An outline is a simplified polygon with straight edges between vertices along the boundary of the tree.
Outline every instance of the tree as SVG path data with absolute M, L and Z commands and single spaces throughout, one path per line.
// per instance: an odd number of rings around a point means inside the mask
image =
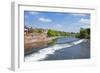
M 85 29 L 81 28 L 80 31 L 80 33 L 77 33 L 76 36 L 78 38 L 80 38 L 83 39 L 81 38 L 90 39 L 90 28 Z
M 87 32 L 87 31 L 82 28 L 81 27 L 80 34 L 80 38 L 86 38 Z
M 55 31 L 54 31 L 50 29 L 49 29 L 47 33 L 47 34 L 49 37 L 53 36 L 57 36 L 56 35 Z
M 49 37 L 56 36 L 68 36 L 69 34 L 70 33 L 59 31 L 49 29 L 47 33 L 47 34 Z

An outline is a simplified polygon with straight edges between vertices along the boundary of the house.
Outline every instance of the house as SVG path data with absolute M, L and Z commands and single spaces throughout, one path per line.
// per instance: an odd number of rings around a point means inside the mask
M 29 28 L 25 26 L 24 27 L 24 35 L 28 34 L 28 32 Z

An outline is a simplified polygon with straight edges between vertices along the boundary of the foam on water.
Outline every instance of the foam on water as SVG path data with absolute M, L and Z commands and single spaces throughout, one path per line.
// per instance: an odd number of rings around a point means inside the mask
M 72 44 L 65 43 L 67 44 L 57 44 L 53 46 L 46 48 L 42 49 L 39 51 L 35 53 L 25 57 L 25 62 L 36 61 L 42 60 L 46 58 L 46 56 L 47 58 L 49 54 L 54 54 L 55 51 L 65 48 L 73 46 L 78 44 L 84 41 L 84 39 L 82 39 L 77 41 L 70 43 Z

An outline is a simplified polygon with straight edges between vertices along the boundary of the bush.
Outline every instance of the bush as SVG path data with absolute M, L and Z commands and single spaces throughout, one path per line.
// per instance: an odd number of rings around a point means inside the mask
M 49 29 L 47 33 L 47 34 L 49 37 L 53 36 L 57 36 L 57 35 L 56 31 Z
M 77 33 L 76 36 L 78 38 L 80 38 L 83 39 L 81 38 L 90 39 L 90 28 L 85 29 L 81 28 L 80 33 Z

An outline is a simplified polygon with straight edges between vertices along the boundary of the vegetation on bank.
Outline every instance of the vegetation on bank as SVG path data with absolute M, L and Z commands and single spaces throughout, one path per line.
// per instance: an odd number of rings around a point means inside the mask
M 44 29 L 33 29 L 32 27 L 28 29 L 28 33 L 35 33 L 33 32 L 38 33 L 43 33 L 44 31 Z
M 79 39 L 85 38 L 86 39 L 90 39 L 90 28 L 85 29 L 81 28 L 79 33 L 76 34 L 76 38 L 81 38 Z
M 47 33 L 48 36 L 50 37 L 54 36 L 52 37 L 57 36 L 69 36 L 69 33 L 60 31 L 53 30 L 49 29 Z
M 71 34 L 67 32 L 63 32 L 63 31 L 57 31 L 52 29 L 40 29 L 40 28 L 35 28 L 34 30 L 32 27 L 28 29 L 28 33 L 43 33 L 46 32 L 48 37 L 55 37 L 55 36 L 69 36 Z M 47 31 L 47 32 L 46 31 Z
M 81 28 L 79 33 L 69 32 L 57 31 L 49 29 L 47 33 L 47 34 L 49 37 L 56 36 L 63 36 L 74 37 L 82 39 L 84 38 L 85 39 L 90 39 L 90 28 L 85 28 L 87 29 Z
M 86 28 L 85 30 L 85 28 L 81 28 L 79 33 L 69 32 L 59 31 L 51 29 L 43 29 L 37 28 L 33 29 L 32 27 L 28 29 L 28 33 L 45 33 L 46 31 L 47 36 L 50 37 L 54 37 L 58 36 L 56 37 L 61 36 L 65 36 L 66 38 L 66 36 L 70 37 L 74 37 L 82 39 L 82 38 L 86 39 L 90 39 L 90 28 Z

